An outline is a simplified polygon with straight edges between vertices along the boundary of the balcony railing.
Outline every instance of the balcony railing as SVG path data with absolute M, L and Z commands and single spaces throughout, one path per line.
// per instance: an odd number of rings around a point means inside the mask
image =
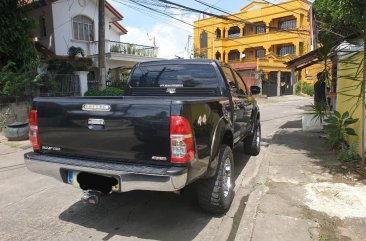
M 131 55 L 147 57 L 157 57 L 158 51 L 158 47 L 148 46 L 129 43 L 128 43 L 106 40 L 105 48 L 105 52 L 108 53 L 114 53 L 126 55 Z M 89 50 L 90 55 L 93 55 L 98 54 L 98 41 L 92 41 L 94 42 L 90 42 L 90 52 Z

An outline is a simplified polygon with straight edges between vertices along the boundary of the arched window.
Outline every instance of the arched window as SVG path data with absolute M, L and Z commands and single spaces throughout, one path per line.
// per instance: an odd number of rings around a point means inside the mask
M 87 17 L 82 15 L 78 15 L 78 16 L 73 17 L 72 21 L 73 23 L 73 38 L 76 40 L 93 41 L 94 39 L 94 21 Z
M 230 27 L 228 31 L 228 38 L 235 38 L 240 37 L 240 28 L 236 26 L 232 26 L 234 27 Z
M 218 27 L 215 32 L 216 34 L 216 39 L 220 39 L 221 37 L 221 31 Z
M 221 58 L 221 54 L 218 50 L 215 55 L 215 58 L 218 60 L 222 59 Z
M 202 31 L 200 35 L 200 46 L 201 50 L 203 48 L 207 48 L 207 41 L 208 43 L 207 37 L 207 33 L 206 31 Z
M 240 52 L 237 50 L 231 50 L 228 54 L 228 61 L 240 61 Z

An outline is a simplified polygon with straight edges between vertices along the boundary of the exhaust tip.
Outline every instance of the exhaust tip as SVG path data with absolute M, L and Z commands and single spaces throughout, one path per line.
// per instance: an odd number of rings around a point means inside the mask
M 81 199 L 85 204 L 96 205 L 99 203 L 100 197 L 100 192 L 96 191 L 87 191 L 82 195 Z

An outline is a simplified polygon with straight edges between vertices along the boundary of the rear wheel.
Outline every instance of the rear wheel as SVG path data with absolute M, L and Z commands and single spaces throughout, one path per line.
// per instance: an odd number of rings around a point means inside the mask
M 234 164 L 232 151 L 230 147 L 226 145 L 222 145 L 220 149 L 219 160 L 217 169 L 216 173 L 212 178 L 208 179 L 201 180 L 198 184 L 197 188 L 198 194 L 198 200 L 200 205 L 202 209 L 209 212 L 219 214 L 225 213 L 230 207 L 234 194 L 233 187 L 234 189 L 234 183 L 233 179 L 234 171 Z
M 260 152 L 261 138 L 261 126 L 259 122 L 258 123 L 253 134 L 249 136 L 244 139 L 244 152 L 249 155 L 253 156 L 257 156 Z

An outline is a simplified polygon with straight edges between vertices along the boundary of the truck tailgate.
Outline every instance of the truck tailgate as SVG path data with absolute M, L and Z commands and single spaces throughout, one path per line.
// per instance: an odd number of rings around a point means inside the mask
M 84 157 L 89 157 L 127 162 L 167 162 L 170 158 L 169 123 L 171 101 L 167 99 L 155 98 L 151 97 L 147 98 L 141 97 L 120 97 L 116 98 L 100 97 L 79 97 L 69 98 L 39 98 L 35 99 L 34 106 L 37 110 L 38 114 L 39 132 L 39 139 L 42 152 L 48 152 L 56 154 Z

